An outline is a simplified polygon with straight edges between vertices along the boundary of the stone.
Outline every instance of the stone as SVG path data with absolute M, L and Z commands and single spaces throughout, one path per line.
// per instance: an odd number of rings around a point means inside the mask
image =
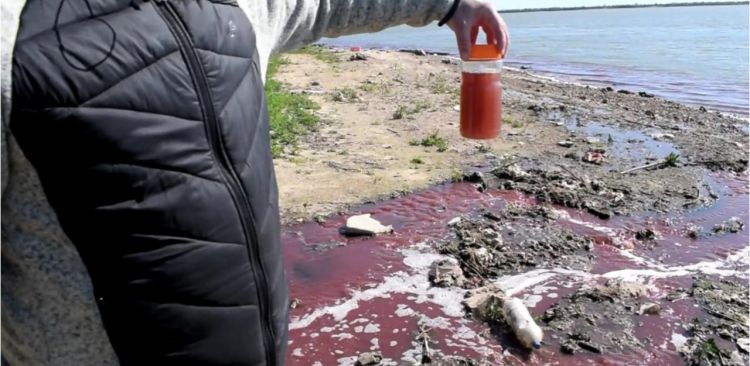
M 378 220 L 372 218 L 370 214 L 364 214 L 360 215 L 352 216 L 348 218 L 342 232 L 346 235 L 370 235 L 370 236 L 379 234 L 392 233 L 393 229 L 391 225 L 386 226 L 381 224 Z
M 652 98 L 655 96 L 652 94 L 648 93 L 644 91 L 637 92 L 640 97 L 648 98 Z
M 650 137 L 656 140 L 672 140 L 675 138 L 674 134 L 666 133 L 654 133 L 650 134 Z
M 464 180 L 468 182 L 475 183 L 484 183 L 486 184 L 485 178 L 482 172 L 476 171 L 475 171 L 470 174 L 464 175 Z
M 309 84 L 312 86 L 320 86 L 320 82 L 318 81 L 313 81 Z
M 707 110 L 704 106 L 700 106 L 699 111 L 703 113 L 706 113 L 707 111 Z
M 622 90 L 618 90 L 617 93 L 624 94 L 631 94 L 633 93 L 627 90 L 621 89 Z
M 504 293 L 495 283 L 490 285 L 470 290 L 466 294 L 463 303 L 468 312 L 477 319 L 484 321 L 498 320 L 502 313 L 502 305 L 507 297 Z
M 377 365 L 381 364 L 382 359 L 382 355 L 378 352 L 367 352 L 359 355 L 355 364 L 357 366 L 364 366 Z
M 639 315 L 647 314 L 654 315 L 659 313 L 661 309 L 661 305 L 654 303 L 648 303 L 641 305 L 639 309 Z
M 525 172 L 518 164 L 510 164 L 510 165 L 493 170 L 494 175 L 501 179 L 508 179 L 516 181 L 522 180 L 529 176 L 529 173 Z
M 599 138 L 591 136 L 587 137 L 586 137 L 585 141 L 589 144 L 599 144 L 602 142 Z
M 737 233 L 742 231 L 744 227 L 744 224 L 739 217 L 733 217 L 720 224 L 714 225 L 713 231 L 716 233 L 726 232 L 731 233 Z
M 466 283 L 466 279 L 460 266 L 453 259 L 443 259 L 441 260 L 437 260 L 431 264 L 428 276 L 429 281 L 434 285 L 440 287 L 450 287 L 454 286 L 461 287 Z
M 352 61 L 364 61 L 368 59 L 368 56 L 365 54 L 358 52 L 354 53 L 356 54 L 351 55 L 349 60 Z
M 750 353 L 750 338 L 740 338 L 736 340 L 737 347 L 741 350 L 746 353 Z
M 454 226 L 460 222 L 461 222 L 462 218 L 460 217 L 455 217 L 448 221 L 447 225 L 450 226 Z
M 640 230 L 636 232 L 635 236 L 637 240 L 646 241 L 651 241 L 656 239 L 656 234 L 652 229 L 648 228 L 646 229 Z
M 560 146 L 568 148 L 574 146 L 574 142 L 572 141 L 566 140 L 562 140 L 564 141 L 559 141 L 558 144 Z

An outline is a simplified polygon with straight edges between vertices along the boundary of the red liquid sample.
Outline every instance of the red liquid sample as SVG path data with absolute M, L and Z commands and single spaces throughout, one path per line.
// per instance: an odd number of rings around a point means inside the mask
M 460 116 L 460 131 L 462 136 L 471 139 L 491 139 L 496 137 L 500 134 L 502 103 L 502 87 L 499 73 L 467 73 L 462 73 Z

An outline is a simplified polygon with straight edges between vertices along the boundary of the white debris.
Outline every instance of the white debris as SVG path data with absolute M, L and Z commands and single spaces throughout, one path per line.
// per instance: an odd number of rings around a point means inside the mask
M 348 218 L 343 232 L 348 235 L 374 235 L 393 232 L 393 228 L 389 225 L 387 226 L 383 225 L 377 220 L 372 218 L 370 214 L 364 214 L 360 215 L 356 215 Z
M 371 324 L 367 324 L 364 329 L 364 333 L 376 333 L 380 331 L 379 325 L 377 324 L 369 323 Z

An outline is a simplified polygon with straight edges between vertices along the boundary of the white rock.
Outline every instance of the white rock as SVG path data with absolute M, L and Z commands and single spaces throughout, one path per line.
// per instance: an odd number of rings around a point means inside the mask
M 393 229 L 391 225 L 386 226 L 381 224 L 378 220 L 371 218 L 371 214 L 363 214 L 350 217 L 347 220 L 344 228 L 344 232 L 349 235 L 374 235 L 393 232 Z

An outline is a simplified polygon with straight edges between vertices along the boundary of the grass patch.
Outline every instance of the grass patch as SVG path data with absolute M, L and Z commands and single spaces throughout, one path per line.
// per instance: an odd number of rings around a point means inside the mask
M 436 75 L 430 78 L 431 80 L 430 89 L 433 94 L 452 94 L 457 95 L 459 92 L 458 87 L 452 83 L 449 79 L 442 75 Z
M 332 100 L 338 102 L 351 102 L 359 100 L 359 96 L 356 90 L 351 88 L 347 87 L 346 88 L 334 90 Z
M 309 45 L 292 52 L 296 54 L 303 54 L 310 55 L 321 61 L 328 63 L 337 63 L 341 61 L 338 55 L 337 55 L 328 49 L 322 46 L 318 45 Z
M 456 183 L 462 182 L 463 180 L 463 175 L 462 171 L 456 168 L 453 168 L 451 171 L 451 182 Z
M 416 157 L 412 159 L 411 159 L 410 163 L 417 165 L 425 163 L 424 162 L 420 157 Z
M 427 102 L 423 101 L 419 101 L 410 108 L 404 105 L 399 105 L 392 115 L 392 119 L 397 120 L 402 119 L 410 115 L 412 115 L 431 108 L 431 105 Z
M 523 120 L 522 122 L 521 120 L 511 117 L 512 116 L 508 116 L 504 118 L 506 122 L 509 123 L 512 128 L 520 128 L 524 126 Z
M 284 90 L 280 82 L 274 78 L 280 66 L 289 63 L 285 58 L 277 56 L 271 58 L 268 65 L 266 81 L 264 88 L 267 98 L 268 115 L 271 134 L 271 151 L 274 158 L 279 157 L 287 146 L 295 148 L 299 140 L 299 136 L 313 128 L 321 121 L 314 111 L 320 107 L 305 95 L 299 94 L 292 94 Z
M 448 148 L 448 144 L 446 139 L 438 134 L 437 131 L 420 140 L 412 140 L 408 143 L 413 146 L 436 147 L 438 152 L 445 152 Z

